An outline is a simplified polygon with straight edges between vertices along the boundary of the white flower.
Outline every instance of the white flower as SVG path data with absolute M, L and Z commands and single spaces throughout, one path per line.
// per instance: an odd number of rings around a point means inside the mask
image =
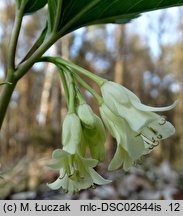
M 176 102 L 170 106 L 166 107 L 158 108 L 147 106 L 141 103 L 138 97 L 130 91 L 124 87 L 114 82 L 106 81 L 101 88 L 101 90 L 104 102 L 100 108 L 100 112 L 103 120 L 105 124 L 113 136 L 116 138 L 118 146 L 114 157 L 110 164 L 109 169 L 115 169 L 119 167 L 123 164 L 124 169 L 128 169 L 134 162 L 135 160 L 140 159 L 141 156 L 150 152 L 159 142 L 159 140 L 165 139 L 174 134 L 175 130 L 174 126 L 169 122 L 165 120 L 166 119 L 151 111 L 166 111 L 172 109 L 178 103 Z
M 159 118 L 159 116 L 152 112 L 159 112 L 166 111 L 170 110 L 176 106 L 177 102 L 177 101 L 170 106 L 164 107 L 153 107 L 142 104 L 140 100 L 136 95 L 126 88 L 122 86 L 121 85 L 110 81 L 107 81 L 102 85 L 101 90 L 102 94 L 104 101 L 104 102 L 112 111 L 126 120 L 132 129 L 136 131 L 140 131 L 144 126 L 155 119 Z
M 92 128 L 94 127 L 95 123 L 95 115 L 92 110 L 90 106 L 88 104 L 84 103 L 85 104 L 80 104 L 77 109 L 77 113 L 79 118 L 80 118 L 81 122 L 85 124 L 85 127 Z
M 104 151 L 103 140 L 99 140 L 100 145 L 101 146 L 96 146 L 93 139 L 101 137 L 97 134 L 102 132 L 98 126 L 98 120 L 95 116 L 95 123 L 92 129 L 90 126 L 84 129 L 78 116 L 74 113 L 66 114 L 63 124 L 63 149 L 58 149 L 53 152 L 52 156 L 54 160 L 54 162 L 48 166 L 54 169 L 59 170 L 60 175 L 58 179 L 54 182 L 48 185 L 51 189 L 56 190 L 62 188 L 68 192 L 77 192 L 81 190 L 81 189 L 85 189 L 94 186 L 94 184 L 100 185 L 108 183 L 112 181 L 106 180 L 97 173 L 94 169 L 98 164 L 98 160 L 95 159 L 85 158 L 86 149 L 87 145 L 86 142 L 87 140 L 89 145 L 91 149 L 91 154 L 95 157 L 100 159 L 103 157 Z M 97 148 L 102 151 L 97 153 Z M 95 131 L 98 127 L 100 130 Z M 95 146 L 90 146 L 92 144 Z
M 137 135 L 139 134 L 131 129 L 126 121 L 118 116 L 117 116 L 104 104 L 103 103 L 100 107 L 100 113 L 103 120 L 106 126 L 113 137 L 116 138 L 117 142 L 117 147 L 116 152 L 109 166 L 109 170 L 113 170 L 119 168 L 122 164 L 125 171 L 126 170 L 127 170 L 133 165 L 134 161 L 138 160 L 146 151 L 146 147 L 144 143 L 143 138 Z
M 83 189 L 86 189 L 90 187 L 94 186 L 94 184 L 102 185 L 105 184 L 112 182 L 110 181 L 105 179 L 98 174 L 93 168 L 97 165 L 98 161 L 93 159 L 87 159 L 77 154 L 71 154 L 63 150 L 59 149 L 58 149 L 54 151 L 52 156 L 55 161 L 54 162 L 54 163 L 49 165 L 49 167 L 54 169 L 59 170 L 60 175 L 58 179 L 54 182 L 48 185 L 51 189 L 56 190 L 62 187 L 66 192 L 77 192 Z
M 77 152 L 79 147 L 79 143 L 81 142 L 81 138 L 82 130 L 80 120 L 78 116 L 74 113 L 69 113 L 71 114 L 67 114 L 63 122 L 62 136 L 63 150 L 64 150 L 72 154 L 73 152 L 73 154 Z

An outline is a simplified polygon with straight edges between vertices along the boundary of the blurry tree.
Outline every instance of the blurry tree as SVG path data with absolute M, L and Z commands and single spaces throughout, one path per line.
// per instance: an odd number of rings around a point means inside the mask
M 183 75 L 182 77 L 183 71 L 183 19 L 182 21 L 183 11 L 181 7 L 179 10 L 179 20 L 177 32 L 179 36 L 179 37 L 177 42 L 173 48 L 173 65 L 172 69 L 173 73 L 178 81 L 174 87 L 176 91 L 178 94 L 177 95 L 179 99 L 179 103 L 177 107 L 176 106 L 176 111 L 174 117 L 174 119 L 176 127 L 176 134 L 174 146 L 174 153 L 175 153 L 173 158 L 174 164 L 177 168 L 182 170 L 183 158 L 182 156 L 183 152 L 183 131 L 182 127 L 183 117 Z
M 127 80 L 127 73 L 125 73 L 126 67 L 126 46 L 127 48 L 126 39 L 126 27 L 121 25 L 122 26 L 116 26 L 115 31 L 115 47 L 116 53 L 115 51 L 116 56 L 114 72 L 114 81 L 120 84 L 124 84 L 125 82 L 125 77 Z

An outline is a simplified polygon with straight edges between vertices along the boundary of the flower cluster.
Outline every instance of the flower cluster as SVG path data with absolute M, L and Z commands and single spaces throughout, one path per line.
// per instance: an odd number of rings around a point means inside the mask
M 116 151 L 109 165 L 108 170 L 115 170 L 122 166 L 124 170 L 127 170 L 143 156 L 151 152 L 154 147 L 158 145 L 160 141 L 169 137 L 175 133 L 175 127 L 163 117 L 154 112 L 161 112 L 170 110 L 176 106 L 177 101 L 170 106 L 164 107 L 152 107 L 142 104 L 138 97 L 133 93 L 121 85 L 110 81 L 105 80 L 87 71 L 80 67 L 62 59 L 57 59 L 53 61 L 59 67 L 67 99 L 68 108 L 68 112 L 64 120 L 62 130 L 62 140 L 63 148 L 55 150 L 52 155 L 53 159 L 53 163 L 48 166 L 59 171 L 60 175 L 56 181 L 47 185 L 52 189 L 58 189 L 61 187 L 66 191 L 77 192 L 83 189 L 94 187 L 94 184 L 102 185 L 111 182 L 102 177 L 96 172 L 95 167 L 101 162 L 105 160 L 105 154 L 106 128 L 117 141 L 117 146 Z M 82 85 L 86 89 L 97 99 L 99 106 L 99 110 L 101 118 L 95 114 L 82 95 L 79 89 L 78 84 Z M 94 81 L 100 86 L 101 96 L 94 91 L 91 87 L 74 72 L 70 68 L 75 69 Z
M 83 104 L 78 107 L 78 113 L 71 113 L 67 114 L 64 120 L 63 125 L 63 136 L 62 140 L 63 144 L 63 149 L 58 149 L 53 152 L 52 157 L 54 161 L 49 167 L 58 170 L 60 174 L 58 179 L 54 182 L 48 185 L 51 189 L 55 190 L 61 187 L 67 192 L 77 192 L 83 189 L 92 187 L 96 184 L 101 185 L 109 183 L 110 181 L 105 179 L 98 174 L 94 169 L 97 165 L 99 161 L 103 161 L 105 157 L 105 149 L 104 145 L 105 141 L 105 132 L 103 124 L 99 117 L 94 114 L 89 105 Z M 92 158 L 86 158 L 86 148 L 89 147 L 91 154 Z
M 106 126 L 110 132 L 113 137 L 117 139 L 117 149 L 115 154 L 109 166 L 109 169 L 112 170 L 116 169 L 123 165 L 124 170 L 128 170 L 132 166 L 136 160 L 140 159 L 142 155 L 149 153 L 154 147 L 158 145 L 159 141 L 167 138 L 175 133 L 175 127 L 163 117 L 151 111 L 161 112 L 169 110 L 176 106 L 177 101 L 173 104 L 171 106 L 159 108 L 152 107 L 142 104 L 138 97 L 130 91 L 124 87 L 116 83 L 109 81 L 107 81 L 102 85 L 101 90 L 104 102 L 100 107 L 101 116 Z

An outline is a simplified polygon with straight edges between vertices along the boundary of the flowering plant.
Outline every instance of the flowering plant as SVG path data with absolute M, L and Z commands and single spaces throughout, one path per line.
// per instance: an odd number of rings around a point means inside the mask
M 175 127 L 163 117 L 154 112 L 161 112 L 173 109 L 178 104 L 176 100 L 172 105 L 165 107 L 153 107 L 142 104 L 139 98 L 132 92 L 123 86 L 114 82 L 103 79 L 80 67 L 72 63 L 61 58 L 43 57 L 40 61 L 49 61 L 56 64 L 62 76 L 62 80 L 64 84 L 68 102 L 68 113 L 64 119 L 62 132 L 63 136 L 62 142 L 63 146 L 63 150 L 55 150 L 53 153 L 53 159 L 56 160 L 50 167 L 59 170 L 60 176 L 57 180 L 49 185 L 50 188 L 57 189 L 60 187 L 67 191 L 77 191 L 91 187 L 95 184 L 105 184 L 110 182 L 99 175 L 94 169 L 97 165 L 105 159 L 105 151 L 106 129 L 116 139 L 117 145 L 116 151 L 108 167 L 110 171 L 115 170 L 121 167 L 126 171 L 132 166 L 137 163 L 142 156 L 148 154 L 158 145 L 160 141 L 169 137 L 175 133 Z M 79 90 L 79 85 L 81 85 L 95 97 L 99 105 L 100 117 L 94 113 Z M 100 95 L 85 82 L 79 75 L 79 72 L 91 79 L 99 85 L 101 91 Z M 90 153 L 90 159 L 87 154 L 88 149 Z
M 109 165 L 109 170 L 113 170 L 122 166 L 124 170 L 128 170 L 137 161 L 144 155 L 150 153 L 154 147 L 158 145 L 160 140 L 166 139 L 175 133 L 175 127 L 163 117 L 153 112 L 158 112 L 167 111 L 175 107 L 177 102 L 168 107 L 156 108 L 147 106 L 141 103 L 138 97 L 126 88 L 116 83 L 105 80 L 82 68 L 72 63 L 61 58 L 53 57 L 42 57 L 45 52 L 58 40 L 69 33 L 81 27 L 97 24 L 104 24 L 108 23 L 119 24 L 124 24 L 140 16 L 140 13 L 164 8 L 183 5 L 183 0 L 153 0 L 149 1 L 143 0 L 138 1 L 134 0 L 129 1 L 117 0 L 115 1 L 105 0 L 16 0 L 16 5 L 15 22 L 13 27 L 8 49 L 6 63 L 5 80 L 0 83 L 0 130 L 3 123 L 7 109 L 16 86 L 19 81 L 31 68 L 36 63 L 40 61 L 53 62 L 58 68 L 64 89 L 67 103 L 68 112 L 64 120 L 62 130 L 63 137 L 62 139 L 63 149 L 55 150 L 52 155 L 54 162 L 49 166 L 60 171 L 60 177 L 53 183 L 48 185 L 51 189 L 57 189 L 61 187 L 65 190 L 75 192 L 93 186 L 93 184 L 105 184 L 111 181 L 103 179 L 94 169 L 99 163 L 105 160 L 105 150 L 106 128 L 117 141 L 116 152 Z M 45 25 L 30 49 L 17 64 L 17 51 L 20 34 L 24 16 L 30 15 L 47 5 L 47 15 Z M 99 105 L 100 117 L 93 112 L 80 91 L 80 84 L 95 97 Z M 101 94 L 96 93 L 79 75 L 80 73 L 95 82 L 100 86 Z

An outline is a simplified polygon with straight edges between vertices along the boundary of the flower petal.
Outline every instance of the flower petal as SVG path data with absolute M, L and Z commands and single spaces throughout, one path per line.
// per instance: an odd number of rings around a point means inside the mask
M 122 162 L 123 164 L 123 159 L 124 153 L 121 147 L 119 146 L 118 146 L 114 155 L 108 167 L 109 172 L 110 171 L 118 169 L 120 166 L 121 168 Z
M 64 158 L 68 156 L 69 155 L 71 155 L 69 153 L 61 149 L 57 149 L 55 150 L 54 150 L 52 154 L 52 158 L 57 159 Z
M 80 159 L 78 159 L 82 161 L 82 165 L 83 164 L 89 167 L 94 167 L 98 164 L 98 160 L 90 158 L 79 157 L 81 158 Z
M 134 101 L 132 101 L 133 106 L 134 106 L 138 109 L 143 111 L 147 111 L 160 112 L 167 111 L 172 109 L 178 104 L 178 100 L 176 100 L 172 105 L 164 107 L 153 107 L 145 105 L 141 103 L 137 103 Z
M 178 100 L 175 101 L 172 105 L 164 107 L 155 107 L 149 106 L 142 104 L 140 100 L 134 93 L 127 89 L 128 88 L 122 87 L 126 90 L 125 91 L 129 98 L 132 105 L 136 107 L 138 109 L 144 111 L 160 112 L 161 112 L 170 110 L 174 108 L 178 103 Z
M 63 125 L 63 133 L 62 131 L 63 136 L 62 140 L 63 144 L 63 149 L 68 152 L 72 154 L 76 153 L 77 152 L 77 148 L 81 140 L 81 127 L 80 120 L 76 114 L 74 113 L 70 113 L 72 114 L 67 114 L 64 120 Z
M 62 169 L 60 168 L 63 167 L 64 163 L 63 164 L 64 160 L 62 159 L 61 159 L 58 161 L 53 162 L 55 163 L 49 164 L 48 163 L 47 167 L 58 170 Z
M 90 168 L 89 167 L 89 171 L 94 183 L 99 185 L 103 185 L 106 184 L 111 183 L 111 180 L 110 180 L 105 179 L 97 173 L 94 169 Z
M 139 110 L 132 106 L 128 107 L 122 106 L 118 106 L 117 109 L 119 116 L 120 116 L 126 120 L 132 129 L 134 131 L 139 132 L 140 130 L 140 128 L 144 127 L 147 123 L 152 121 L 159 116 L 155 113 L 151 112 L 146 112 Z
M 162 118 L 158 118 L 160 119 L 155 119 L 154 121 L 149 124 L 148 123 L 148 128 L 152 130 L 152 129 L 156 131 L 157 131 L 157 133 L 156 138 L 160 140 L 165 139 L 171 136 L 175 133 L 175 129 L 173 125 L 169 122 L 165 120 L 163 121 L 165 122 L 162 122 Z
M 145 149 L 143 138 L 139 135 L 133 131 L 129 128 L 128 124 L 126 124 L 126 130 L 124 131 L 126 139 L 124 142 L 125 143 L 120 143 L 123 147 L 128 153 L 130 157 L 134 160 L 136 160 L 140 158 L 142 156 Z
M 114 154 L 113 158 L 110 163 L 108 169 L 110 170 L 114 170 L 120 168 L 120 166 L 123 166 L 123 169 L 126 171 L 128 171 L 131 166 L 132 166 L 134 162 L 127 152 L 126 151 L 125 149 L 124 149 L 119 145 L 117 148 L 115 155 Z
M 62 180 L 58 178 L 57 180 L 52 183 L 46 185 L 51 189 L 54 190 L 58 190 L 61 186 L 62 188 L 62 184 L 63 184 Z
M 85 126 L 85 127 L 89 128 L 93 128 L 95 125 L 95 115 L 92 110 L 90 106 L 87 104 L 82 104 L 78 106 L 77 113 L 81 121 Z
M 87 128 L 83 127 L 83 133 L 85 142 L 88 144 L 92 158 L 93 158 L 99 161 L 103 161 L 105 158 L 105 148 L 106 134 L 104 126 L 101 120 L 98 116 L 95 115 L 95 126 L 92 128 Z
M 110 101 L 110 103 L 114 103 L 115 105 L 116 101 L 120 101 L 120 103 L 125 104 L 125 103 L 129 103 L 129 99 L 126 93 L 124 87 L 119 84 L 111 81 L 107 81 L 102 85 L 101 90 L 104 101 Z

